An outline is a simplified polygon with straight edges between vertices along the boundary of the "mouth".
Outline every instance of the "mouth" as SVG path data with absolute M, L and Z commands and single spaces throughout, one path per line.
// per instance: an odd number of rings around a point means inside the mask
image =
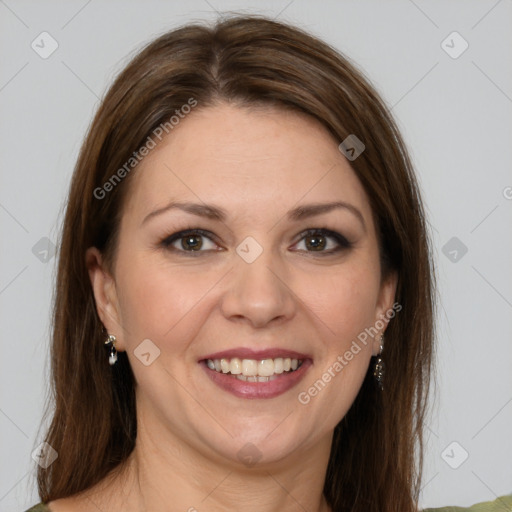
M 199 363 L 213 382 L 222 389 L 238 397 L 247 399 L 256 398 L 272 398 L 282 394 L 294 387 L 304 376 L 308 369 L 312 364 L 312 359 L 305 355 L 292 352 L 284 352 L 280 354 L 271 354 L 267 351 L 252 352 L 252 351 L 243 350 L 233 356 L 234 351 L 214 354 L 200 360 Z
M 207 359 L 206 364 L 209 369 L 224 374 L 229 375 L 245 382 L 268 382 L 276 379 L 278 375 L 294 372 L 303 365 L 303 360 L 288 358 L 272 358 L 256 360 L 257 359 L 241 359 L 236 357 L 231 359 L 224 358 L 220 359 Z

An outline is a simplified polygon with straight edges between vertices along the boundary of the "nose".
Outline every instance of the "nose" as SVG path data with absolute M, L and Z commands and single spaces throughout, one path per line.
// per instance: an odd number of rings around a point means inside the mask
M 291 319 L 295 315 L 297 306 L 295 295 L 286 281 L 287 275 L 285 267 L 277 264 L 277 260 L 268 251 L 264 251 L 253 263 L 248 263 L 237 255 L 233 270 L 229 273 L 230 277 L 226 283 L 226 290 L 222 300 L 221 309 L 225 317 L 232 321 L 245 322 L 256 328 L 262 328 L 272 324 L 279 324 Z

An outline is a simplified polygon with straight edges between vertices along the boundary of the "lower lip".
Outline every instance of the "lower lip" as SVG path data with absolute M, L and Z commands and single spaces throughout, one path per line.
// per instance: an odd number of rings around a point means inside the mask
M 292 372 L 279 374 L 272 381 L 264 382 L 251 382 L 243 381 L 230 374 L 224 374 L 208 368 L 205 361 L 201 361 L 200 364 L 206 372 L 208 376 L 216 385 L 225 390 L 240 398 L 253 399 L 272 398 L 282 394 L 291 389 L 301 381 L 308 370 L 312 363 L 310 359 L 305 359 L 299 368 Z

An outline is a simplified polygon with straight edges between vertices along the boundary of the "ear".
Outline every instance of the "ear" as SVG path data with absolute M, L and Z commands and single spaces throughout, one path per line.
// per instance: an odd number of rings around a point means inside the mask
M 373 356 L 378 355 L 380 351 L 380 343 L 381 335 L 383 335 L 391 318 L 401 309 L 400 305 L 394 307 L 398 277 L 397 272 L 390 272 L 381 282 L 378 300 L 376 305 L 375 320 L 374 324 L 378 331 L 378 333 L 374 336 L 373 349 Z M 394 312 L 392 316 L 390 316 L 390 312 Z
M 122 336 L 121 318 L 115 282 L 114 278 L 109 274 L 104 265 L 102 255 L 96 247 L 90 247 L 86 252 L 86 263 L 95 299 L 97 312 L 108 334 L 112 334 L 116 336 L 117 340 L 116 345 L 116 350 L 124 350 Z

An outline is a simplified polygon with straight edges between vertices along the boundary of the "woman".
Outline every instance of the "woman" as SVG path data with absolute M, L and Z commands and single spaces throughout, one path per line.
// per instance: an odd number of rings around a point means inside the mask
M 167 33 L 146 47 L 118 77 L 101 104 L 83 146 L 72 181 L 61 244 L 55 304 L 52 358 L 55 410 L 43 450 L 38 479 L 41 504 L 31 510 L 69 511 L 94 510 L 203 510 L 418 511 L 423 442 L 422 430 L 432 367 L 434 299 L 433 271 L 423 209 L 416 180 L 399 134 L 382 101 L 357 70 L 330 47 L 293 27 L 258 17 L 231 18 L 211 28 L 192 25 Z M 485 510 L 500 510 L 497 502 Z

